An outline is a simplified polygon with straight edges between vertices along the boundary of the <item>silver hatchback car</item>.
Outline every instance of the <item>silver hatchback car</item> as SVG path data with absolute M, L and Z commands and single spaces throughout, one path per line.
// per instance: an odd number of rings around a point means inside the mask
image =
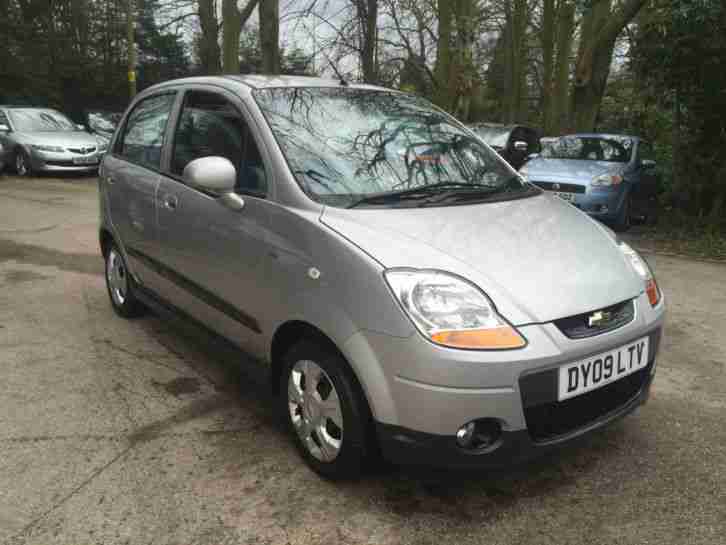
M 528 460 L 625 415 L 646 401 L 654 374 L 664 318 L 664 299 L 646 262 L 608 229 L 567 203 L 526 182 L 474 134 L 455 119 L 419 97 L 372 86 L 303 77 L 229 76 L 175 80 L 146 89 L 128 108 L 102 162 L 100 180 L 100 241 L 111 302 L 118 315 L 131 318 L 149 307 L 170 309 L 227 338 L 267 367 L 275 394 L 303 459 L 317 472 L 329 478 L 355 477 L 368 456 L 379 451 L 391 461 L 461 468 L 494 467 Z

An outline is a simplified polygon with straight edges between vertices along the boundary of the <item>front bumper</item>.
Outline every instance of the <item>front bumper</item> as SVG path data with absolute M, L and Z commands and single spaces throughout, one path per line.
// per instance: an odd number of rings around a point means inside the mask
M 614 331 L 583 339 L 569 339 L 552 323 L 518 327 L 528 341 L 528 346 L 517 350 L 484 352 L 446 349 L 427 342 L 418 333 L 406 340 L 367 333 L 365 344 L 358 335 L 346 344 L 346 355 L 361 380 L 375 418 L 382 450 L 385 456 L 393 461 L 421 463 L 449 467 L 494 467 L 514 463 L 538 456 L 629 413 L 647 399 L 659 346 L 664 316 L 664 302 L 652 309 L 644 293 L 636 299 L 636 314 L 632 322 Z M 575 398 L 572 411 L 566 410 L 572 400 L 557 402 L 557 371 L 561 365 L 619 347 L 644 336 L 651 336 L 648 369 L 631 375 L 602 388 Z M 482 418 L 494 419 L 502 425 L 502 439 L 485 451 L 474 453 L 459 448 L 455 440 L 456 431 L 467 422 Z M 573 422 L 543 432 L 549 418 L 573 418 Z M 608 387 L 620 384 L 628 388 L 608 394 Z M 586 403 L 596 391 L 605 396 Z M 381 377 L 372 371 L 382 369 Z M 378 365 L 369 360 L 376 357 Z
M 398 426 L 377 423 L 377 433 L 382 453 L 389 461 L 400 464 L 432 466 L 456 469 L 493 469 L 514 466 L 543 456 L 577 440 L 588 434 L 622 418 L 631 413 L 647 401 L 655 370 L 655 357 L 652 357 L 647 367 L 639 372 L 620 380 L 629 382 L 622 390 L 620 400 L 612 389 L 623 385 L 616 382 L 597 390 L 558 404 L 556 390 L 556 374 L 553 391 L 537 392 L 545 396 L 538 399 L 538 404 L 526 408 L 526 412 L 545 411 L 557 405 L 572 403 L 576 405 L 562 412 L 568 412 L 576 419 L 582 415 L 581 423 L 560 434 L 550 436 L 545 439 L 536 436 L 532 429 L 513 430 L 503 431 L 497 442 L 490 447 L 481 451 L 469 451 L 458 446 L 454 435 L 440 435 L 421 432 Z M 596 392 L 597 400 L 607 396 L 614 396 L 615 400 L 610 406 L 604 405 L 601 411 L 587 397 Z M 662 332 L 659 328 L 651 334 L 651 343 L 657 347 Z M 590 413 L 572 413 L 590 404 Z M 554 420 L 549 423 L 556 427 L 559 423 Z M 591 415 L 597 415 L 592 418 L 586 418 Z
M 73 153 L 69 151 L 59 152 L 50 152 L 40 151 L 33 149 L 30 154 L 32 167 L 35 172 L 95 172 L 98 168 L 103 154 L 96 151 L 88 154 Z M 76 164 L 80 161 L 92 161 L 87 164 Z

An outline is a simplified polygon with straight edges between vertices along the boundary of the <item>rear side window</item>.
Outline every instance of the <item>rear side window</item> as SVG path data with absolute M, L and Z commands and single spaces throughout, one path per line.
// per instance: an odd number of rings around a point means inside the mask
M 199 91 L 190 91 L 186 95 L 174 138 L 174 150 L 172 154 L 171 169 L 173 174 L 180 176 L 188 163 L 201 157 L 216 156 L 227 158 L 235 167 L 237 172 L 237 181 L 236 190 L 241 193 L 248 193 L 260 196 L 267 194 L 267 185 L 265 171 L 259 150 L 245 120 L 235 106 L 224 97 L 215 93 Z
M 9 123 L 7 117 L 3 111 L 0 111 L 0 125 L 4 125 L 9 127 Z
M 151 97 L 143 100 L 135 106 L 126 123 L 124 134 L 119 146 L 118 154 L 132 162 L 155 169 L 160 169 L 161 156 L 167 124 L 175 98 L 175 94 L 171 93 Z

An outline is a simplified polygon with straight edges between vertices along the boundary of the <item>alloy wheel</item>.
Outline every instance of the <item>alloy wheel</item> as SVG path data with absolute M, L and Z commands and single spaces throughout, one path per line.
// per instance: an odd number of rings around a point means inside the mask
M 289 414 L 296 433 L 310 454 L 316 459 L 323 462 L 332 462 L 340 453 L 343 437 L 343 419 L 340 399 L 333 383 L 325 371 L 315 362 L 308 360 L 301 360 L 294 364 L 289 375 L 287 392 Z
M 128 288 L 128 279 L 124 264 L 122 259 L 115 249 L 111 249 L 108 255 L 107 261 L 106 274 L 110 292 L 114 302 L 118 306 L 123 306 L 125 301 Z

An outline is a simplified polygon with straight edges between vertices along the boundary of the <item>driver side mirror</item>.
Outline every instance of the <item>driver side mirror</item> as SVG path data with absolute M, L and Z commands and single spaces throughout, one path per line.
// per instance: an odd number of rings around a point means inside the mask
M 651 170 L 655 168 L 657 164 L 655 160 L 653 160 L 646 159 L 641 161 L 641 165 L 644 170 Z
M 527 151 L 529 146 L 528 146 L 527 142 L 523 141 L 515 141 L 514 144 L 514 149 L 517 151 L 525 152 Z
M 244 206 L 244 200 L 234 192 L 237 179 L 236 167 L 227 158 L 216 156 L 211 156 L 196 159 L 188 163 L 184 169 L 182 175 L 184 182 L 192 186 L 209 192 L 217 196 L 227 206 L 234 210 L 241 210 Z

